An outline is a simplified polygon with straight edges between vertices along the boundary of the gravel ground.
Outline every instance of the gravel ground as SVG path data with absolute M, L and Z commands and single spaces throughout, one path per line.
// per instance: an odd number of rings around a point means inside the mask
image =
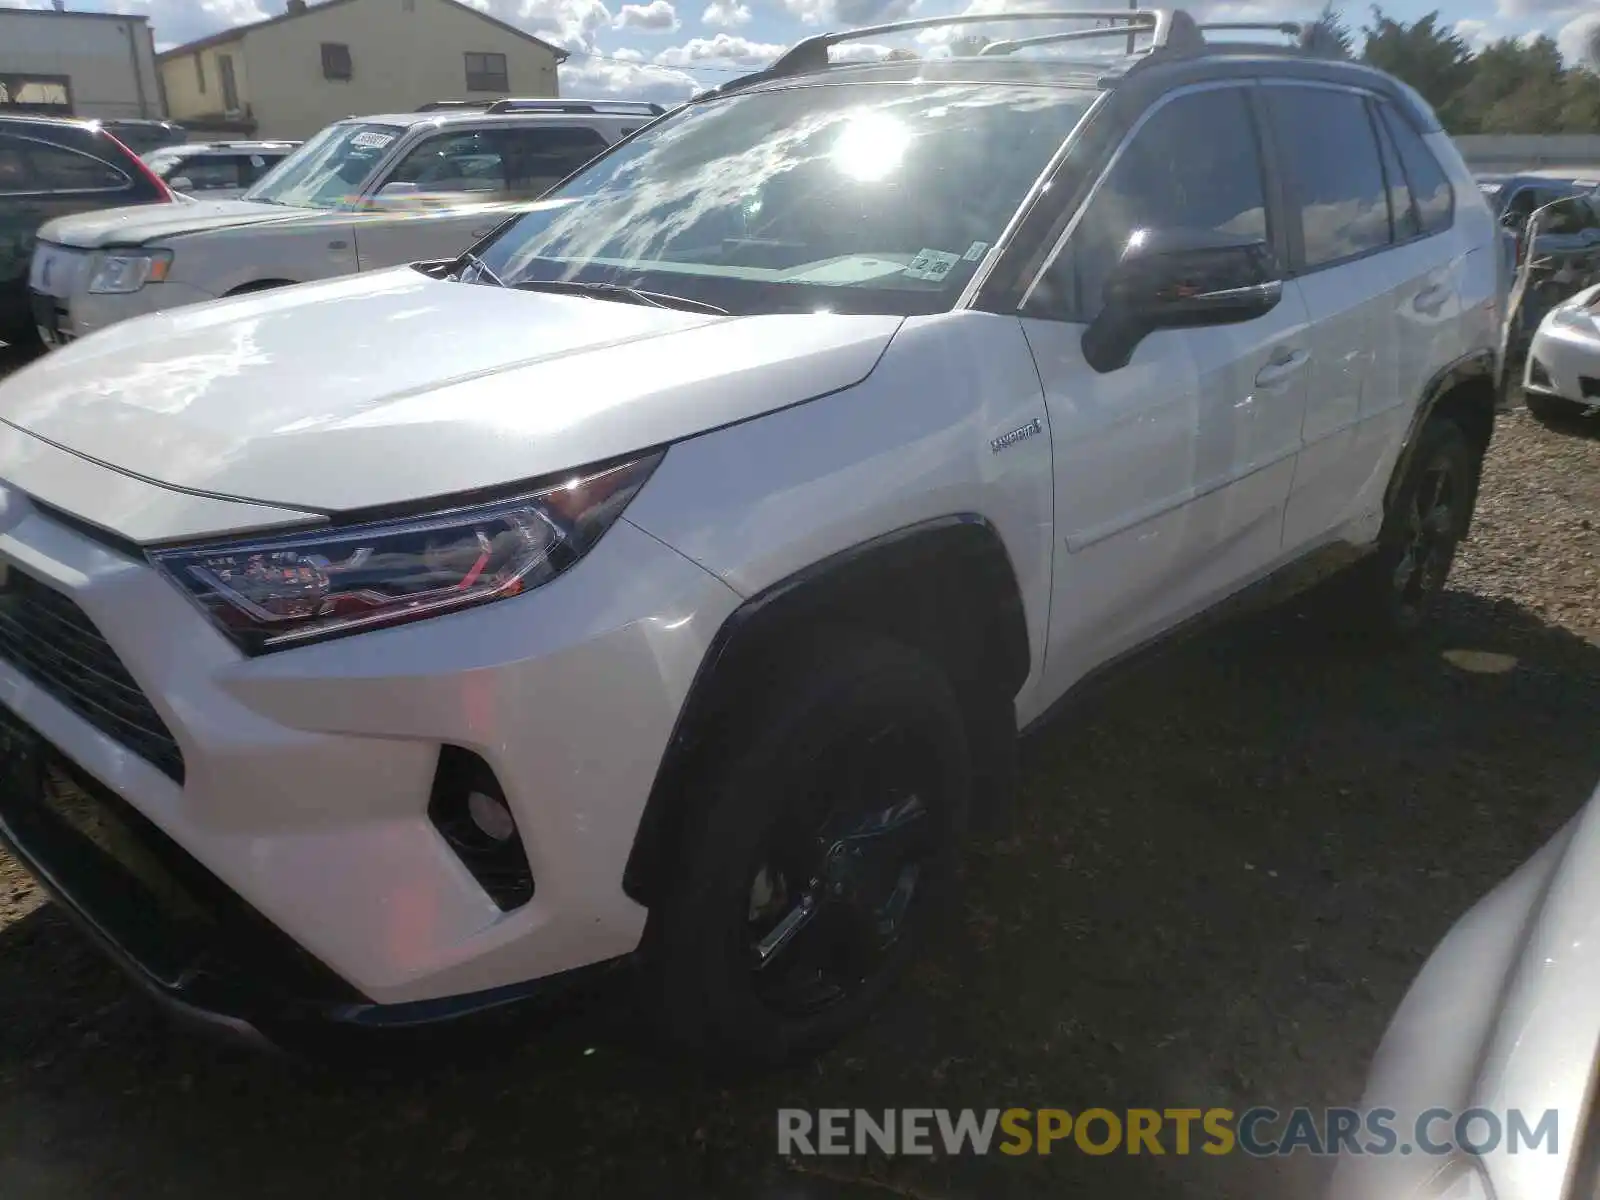
M 780 1106 L 1228 1106 L 1354 1103 L 1370 1053 L 1411 977 L 1453 920 L 1575 812 L 1600 775 L 1600 431 L 1546 431 L 1520 412 L 1500 418 L 1474 539 L 1456 568 L 1443 622 L 1418 646 L 1387 657 L 1341 641 L 1316 620 L 1316 599 L 1246 619 L 1189 644 L 1117 684 L 1025 745 L 1024 794 L 1014 835 L 975 854 L 963 922 L 867 1030 L 815 1065 L 738 1087 L 702 1081 L 638 1049 L 623 1007 L 599 1006 L 488 1054 L 389 1074 L 338 1075 L 214 1048 L 168 1028 L 0 855 L 0 1195 L 7 1200 L 332 1197 L 429 1194 L 831 1197 L 1050 1197 L 1131 1189 L 1144 1196 L 1310 1196 L 1321 1178 L 1315 1162 L 1172 1156 L 833 1161 L 825 1176 L 774 1157 L 774 1109 Z

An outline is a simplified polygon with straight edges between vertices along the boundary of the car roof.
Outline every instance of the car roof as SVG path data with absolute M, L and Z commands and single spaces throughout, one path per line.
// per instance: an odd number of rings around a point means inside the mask
M 1296 22 L 1200 22 L 1182 9 L 1133 8 L 1126 10 L 998 10 L 941 17 L 921 17 L 807 37 L 783 53 L 770 66 L 703 91 L 687 103 L 695 104 L 746 91 L 812 84 L 934 80 L 1023 83 L 1126 92 L 1134 102 L 1185 83 L 1265 76 L 1350 85 L 1373 91 L 1392 101 L 1424 133 L 1442 129 L 1428 102 L 1405 83 L 1375 68 L 1301 46 L 1306 29 Z M 986 42 L 978 54 L 937 58 L 905 57 L 866 62 L 831 60 L 833 46 L 940 26 L 1076 23 L 1092 19 L 1096 25 Z M 1118 40 L 1148 39 L 1129 53 L 1058 54 L 1064 46 Z M 1206 36 L 1209 31 L 1269 33 L 1294 39 L 1292 45 Z M 1016 51 L 1042 49 L 1053 47 L 1042 56 L 1018 57 Z
M 102 127 L 102 122 L 85 119 L 50 116 L 30 113 L 0 113 L 0 123 L 27 125 L 42 129 L 74 129 L 87 131 Z

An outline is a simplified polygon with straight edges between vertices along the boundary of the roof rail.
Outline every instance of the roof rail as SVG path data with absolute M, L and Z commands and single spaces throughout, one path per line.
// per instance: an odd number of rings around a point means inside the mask
M 1201 22 L 1197 27 L 1202 32 L 1215 30 L 1236 31 L 1267 31 L 1279 33 L 1291 37 L 1300 37 L 1304 28 L 1300 22 L 1287 22 Z
M 486 100 L 437 100 L 425 103 L 414 111 L 421 112 L 448 110 L 485 109 L 495 102 Z
M 985 23 L 989 24 L 1028 21 L 1060 21 L 1103 20 L 1115 23 L 1095 29 L 1075 31 L 1086 37 L 1127 36 L 1131 24 L 1136 28 L 1149 27 L 1156 44 L 1162 44 L 1173 17 L 1173 10 L 1131 8 L 1118 10 L 1063 10 L 969 13 L 940 17 L 917 18 L 815 35 L 798 42 L 763 71 L 732 81 L 733 85 L 742 87 L 761 79 L 777 78 L 822 69 L 829 65 L 827 51 L 836 44 L 887 34 L 938 27 Z M 726 85 L 717 91 L 731 90 Z
M 485 110 L 489 113 L 525 112 L 597 113 L 657 116 L 666 111 L 660 104 L 639 101 L 585 100 L 567 100 L 551 98 L 535 99 L 505 99 L 493 102 Z

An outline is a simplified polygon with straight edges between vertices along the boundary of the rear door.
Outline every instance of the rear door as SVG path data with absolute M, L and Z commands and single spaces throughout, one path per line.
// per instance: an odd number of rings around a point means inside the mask
M 1428 251 L 1397 253 L 1384 164 L 1367 94 L 1348 87 L 1278 82 L 1263 88 L 1288 195 L 1292 264 L 1311 322 L 1312 366 L 1301 453 L 1286 514 L 1284 547 L 1291 549 L 1324 540 L 1353 515 L 1358 501 L 1385 463 L 1387 450 L 1399 441 L 1413 401 L 1401 381 L 1401 343 L 1447 318 L 1451 302 L 1447 279 L 1435 273 L 1435 257 Z

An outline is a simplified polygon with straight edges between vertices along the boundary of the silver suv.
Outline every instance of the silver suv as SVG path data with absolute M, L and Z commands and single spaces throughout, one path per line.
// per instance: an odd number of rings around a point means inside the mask
M 208 199 L 235 199 L 241 196 L 302 143 L 295 141 L 253 141 L 203 142 L 163 147 L 146 153 L 142 156 L 147 165 L 175 192 L 185 197 Z
M 327 126 L 238 199 L 169 206 L 157 220 L 142 210 L 113 209 L 49 223 L 40 230 L 33 268 L 35 317 L 44 342 L 51 346 L 141 314 L 247 292 L 456 254 L 589 160 L 660 114 L 660 106 L 645 103 L 538 99 L 487 103 L 435 102 L 416 112 L 352 118 Z

